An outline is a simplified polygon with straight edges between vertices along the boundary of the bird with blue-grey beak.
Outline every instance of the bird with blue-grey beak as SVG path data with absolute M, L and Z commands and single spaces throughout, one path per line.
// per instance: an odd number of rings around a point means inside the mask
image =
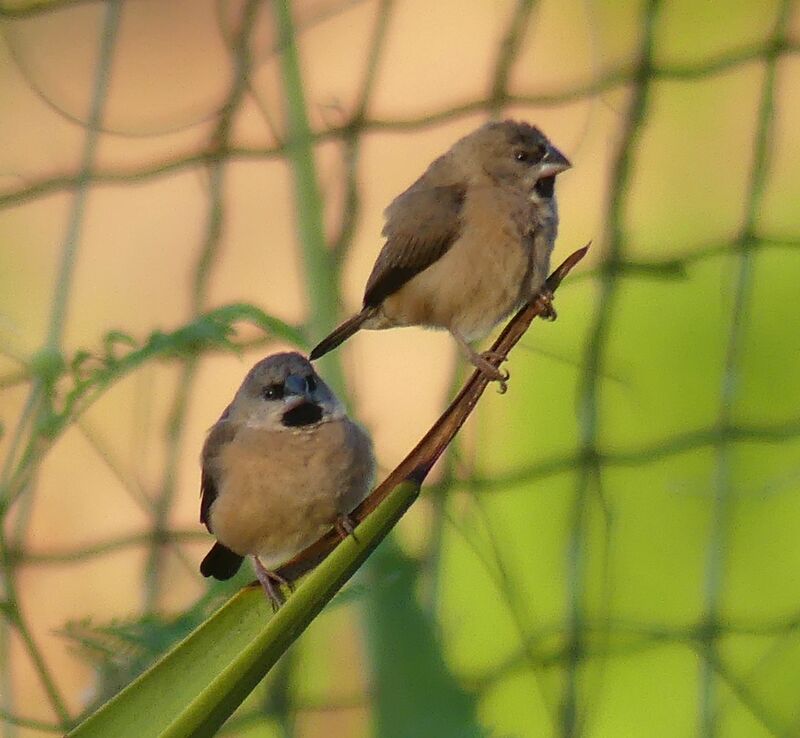
M 386 240 L 367 281 L 361 311 L 337 328 L 311 351 L 311 361 L 325 354 L 361 329 L 383 329 L 398 326 L 421 326 L 448 330 L 475 366 L 504 390 L 507 377 L 469 344 L 486 336 L 499 322 L 532 299 L 539 299 L 542 317 L 555 319 L 552 298 L 545 285 L 559 222 L 555 193 L 555 178 L 572 165 L 538 128 L 521 121 L 489 122 L 456 142 L 445 154 L 436 159 L 416 181 L 386 208 L 383 235 Z
M 201 502 L 200 520 L 218 540 L 199 566 L 202 575 L 226 581 L 238 571 L 245 556 L 252 555 L 257 578 L 275 609 L 284 601 L 279 585 L 287 583 L 273 571 L 321 537 L 329 529 L 335 526 L 343 538 L 354 530 L 348 514 L 365 498 L 372 484 L 375 467 L 371 441 L 364 429 L 349 418 L 342 404 L 303 356 L 295 352 L 274 354 L 258 362 L 246 376 L 229 406 L 209 432 L 202 451 Z

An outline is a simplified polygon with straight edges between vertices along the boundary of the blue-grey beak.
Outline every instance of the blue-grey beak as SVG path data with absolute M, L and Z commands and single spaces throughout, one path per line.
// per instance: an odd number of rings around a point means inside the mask
M 284 383 L 284 397 L 295 396 L 300 396 L 309 399 L 311 394 L 306 377 L 295 374 L 291 374 L 286 379 Z

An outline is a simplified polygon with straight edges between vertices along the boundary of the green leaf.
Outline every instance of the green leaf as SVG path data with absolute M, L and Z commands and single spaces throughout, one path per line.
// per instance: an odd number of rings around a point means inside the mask
M 280 610 L 270 617 L 270 609 L 260 588 L 246 588 L 239 592 L 208 620 L 161 660 L 68 735 L 74 738 L 147 738 L 151 736 L 168 736 L 172 738 L 212 736 L 265 675 L 270 668 L 357 569 L 403 514 L 418 495 L 419 485 L 405 482 L 395 487 L 379 507 L 358 526 L 355 537 L 348 537 L 302 582 Z
M 309 342 L 304 332 L 289 324 L 273 316 L 269 315 L 255 306 L 245 303 L 234 303 L 216 309 L 206 314 L 206 317 L 218 320 L 225 324 L 230 325 L 237 321 L 245 321 L 249 322 L 275 337 L 297 346 L 307 346 Z
M 117 351 L 118 347 L 129 348 L 135 348 L 137 344 L 136 340 L 127 333 L 117 330 L 112 330 L 107 333 L 103 340 L 103 345 L 107 362 L 112 363 L 117 360 Z

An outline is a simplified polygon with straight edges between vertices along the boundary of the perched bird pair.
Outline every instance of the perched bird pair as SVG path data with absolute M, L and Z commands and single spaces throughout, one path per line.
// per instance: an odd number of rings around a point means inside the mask
M 541 300 L 544 316 L 555 318 L 550 295 L 544 288 L 558 225 L 554 178 L 571 164 L 535 126 L 509 120 L 487 123 L 458 141 L 387 207 L 383 234 L 386 240 L 368 279 L 361 311 L 341 325 L 311 351 L 311 361 L 330 351 L 359 330 L 415 325 L 448 329 L 472 363 L 504 390 L 507 377 L 471 346 L 512 312 L 533 299 Z M 344 409 L 307 360 L 294 352 L 264 358 L 249 372 L 230 405 L 210 431 L 203 450 L 201 520 L 219 540 L 201 563 L 201 573 L 223 580 L 233 576 L 245 555 L 253 555 L 258 578 L 274 605 L 280 602 L 279 579 L 271 569 L 303 550 L 335 524 L 343 535 L 352 530 L 348 514 L 369 492 L 374 466 L 371 444 L 364 430 L 346 416 Z

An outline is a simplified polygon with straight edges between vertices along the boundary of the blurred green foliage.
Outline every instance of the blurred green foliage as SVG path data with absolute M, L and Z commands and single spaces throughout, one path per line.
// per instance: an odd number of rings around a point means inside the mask
M 475 423 L 476 442 L 459 448 L 429 492 L 424 546 L 415 547 L 404 537 L 385 543 L 337 607 L 328 609 L 222 731 L 237 736 L 334 734 L 341 714 L 373 736 L 620 736 L 753 738 L 800 735 L 800 702 L 796 687 L 800 661 L 800 543 L 800 341 L 796 313 L 800 250 L 796 164 L 798 9 L 794 2 L 651 0 L 645 3 L 590 3 L 596 33 L 609 61 L 586 83 L 558 93 L 562 104 L 623 89 L 618 138 L 608 142 L 609 170 L 604 189 L 579 195 L 603 200 L 605 231 L 595 234 L 600 263 L 565 284 L 558 296 L 559 321 L 553 326 L 535 325 L 531 336 L 544 353 L 514 351 L 509 394 L 483 402 Z M 28 720 L 24 695 L 3 703 L 4 734 L 58 732 L 78 717 L 66 705 L 16 601 L 17 567 L 25 565 L 25 538 L 7 512 L 34 493 L 36 470 L 55 439 L 109 386 L 150 361 L 176 361 L 190 376 L 199 357 L 275 336 L 304 347 L 309 325 L 318 333 L 337 316 L 315 313 L 305 326 L 289 326 L 249 304 L 210 309 L 204 303 L 224 199 L 210 176 L 207 235 L 195 274 L 193 315 L 176 330 L 162 329 L 141 340 L 112 329 L 94 347 L 68 354 L 46 344 L 0 386 L 27 385 L 31 399 L 20 419 L 3 418 L 5 458 L 2 480 L 4 657 L 12 632 L 43 682 L 53 721 Z M 147 607 L 123 624 L 74 623 L 63 630 L 97 669 L 96 700 L 107 696 L 195 626 L 230 589 L 215 589 L 184 613 L 164 616 Z M 349 151 L 348 192 L 355 198 L 359 137 L 369 130 L 370 79 L 394 5 L 379 2 L 369 72 L 352 120 L 324 135 L 342 138 Z M 396 123 L 418 129 L 462 113 L 537 104 L 500 83 L 491 95 L 464 106 Z M 521 1 L 513 9 L 492 77 L 507 83 L 523 29 L 535 21 L 535 3 Z M 82 183 L 79 176 L 28 183 L 0 194 L 5 209 Z M 337 286 L 323 301 L 339 297 L 340 265 L 307 238 L 304 244 L 307 270 Z M 169 538 L 169 469 L 153 531 Z M 246 322 L 258 331 L 252 342 L 234 341 L 232 328 Z M 217 145 L 229 134 L 232 106 L 220 112 Z M 316 191 L 307 154 L 297 187 Z M 184 423 L 187 399 L 176 397 L 176 424 Z M 246 79 L 247 53 L 237 56 L 238 81 Z M 321 203 L 312 203 L 316 237 L 320 236 Z M 341 673 L 341 650 L 352 660 L 352 672 Z M 0 690 L 12 682 L 6 657 Z M 553 359 L 551 353 L 579 358 L 572 364 Z M 203 154 L 172 167 L 197 165 Z M 281 144 L 263 155 L 285 155 Z

